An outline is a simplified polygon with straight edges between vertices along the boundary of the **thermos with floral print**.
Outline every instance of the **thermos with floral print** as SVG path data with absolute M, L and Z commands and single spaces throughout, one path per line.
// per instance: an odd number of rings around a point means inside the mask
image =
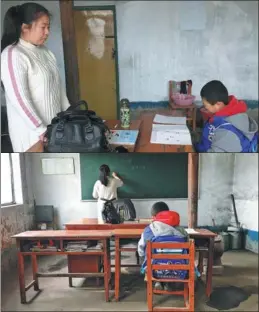
M 120 102 L 121 105 L 120 110 L 120 117 L 121 127 L 124 128 L 129 128 L 130 126 L 130 121 L 131 117 L 130 115 L 129 100 L 127 99 L 122 99 Z

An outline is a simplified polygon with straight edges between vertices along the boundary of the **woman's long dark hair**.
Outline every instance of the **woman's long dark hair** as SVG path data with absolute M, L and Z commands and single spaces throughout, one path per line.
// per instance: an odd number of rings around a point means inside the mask
M 3 25 L 3 33 L 1 41 L 1 52 L 8 46 L 12 44 L 16 45 L 18 42 L 21 35 L 21 30 L 22 24 L 30 25 L 39 18 L 44 15 L 50 16 L 49 12 L 46 8 L 41 5 L 37 3 L 29 2 L 30 3 L 25 3 L 21 5 L 13 6 L 9 8 L 5 15 Z
M 104 186 L 107 186 L 109 181 L 108 178 L 110 173 L 110 169 L 109 166 L 104 164 L 105 165 L 101 165 L 99 169 L 100 173 L 99 175 L 99 179 Z

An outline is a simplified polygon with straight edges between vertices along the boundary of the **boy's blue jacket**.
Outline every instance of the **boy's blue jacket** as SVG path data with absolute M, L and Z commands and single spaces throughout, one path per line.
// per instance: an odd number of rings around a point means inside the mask
M 247 109 L 245 102 L 237 100 L 234 96 L 230 96 L 228 105 L 227 105 L 221 110 L 213 115 L 205 125 L 202 133 L 202 137 L 199 143 L 195 145 L 195 150 L 198 152 L 256 152 L 258 143 L 258 126 L 255 120 L 251 119 L 246 113 Z M 249 144 L 252 140 L 254 144 Z
M 184 229 L 183 230 L 179 227 L 174 227 L 164 223 L 160 221 L 153 221 L 150 225 L 145 228 L 138 243 L 138 253 L 140 257 L 145 257 L 146 244 L 149 239 L 150 241 L 153 237 L 164 236 L 176 236 L 183 237 L 187 236 L 187 232 L 185 236 Z

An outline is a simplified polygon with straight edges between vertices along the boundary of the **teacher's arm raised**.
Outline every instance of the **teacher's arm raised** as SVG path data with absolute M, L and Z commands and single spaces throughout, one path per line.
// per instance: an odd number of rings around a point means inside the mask
M 116 180 L 117 184 L 118 187 L 124 186 L 122 185 L 124 184 L 122 180 L 117 174 L 118 173 L 113 172 L 112 175 L 115 180 Z

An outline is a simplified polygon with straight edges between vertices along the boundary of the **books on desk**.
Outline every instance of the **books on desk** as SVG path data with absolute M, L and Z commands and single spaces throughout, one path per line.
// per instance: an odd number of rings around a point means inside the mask
M 167 116 L 156 114 L 154 119 L 153 121 L 154 123 L 163 124 L 181 125 L 186 125 L 186 117 L 179 117 L 171 116 Z
M 160 144 L 179 145 L 192 145 L 191 137 L 190 132 L 187 126 L 185 125 L 167 125 L 153 124 L 152 129 L 151 139 L 150 142 L 154 144 Z
M 135 145 L 139 132 L 139 130 L 111 130 L 109 134 L 107 134 L 107 138 L 109 143 L 112 145 Z

